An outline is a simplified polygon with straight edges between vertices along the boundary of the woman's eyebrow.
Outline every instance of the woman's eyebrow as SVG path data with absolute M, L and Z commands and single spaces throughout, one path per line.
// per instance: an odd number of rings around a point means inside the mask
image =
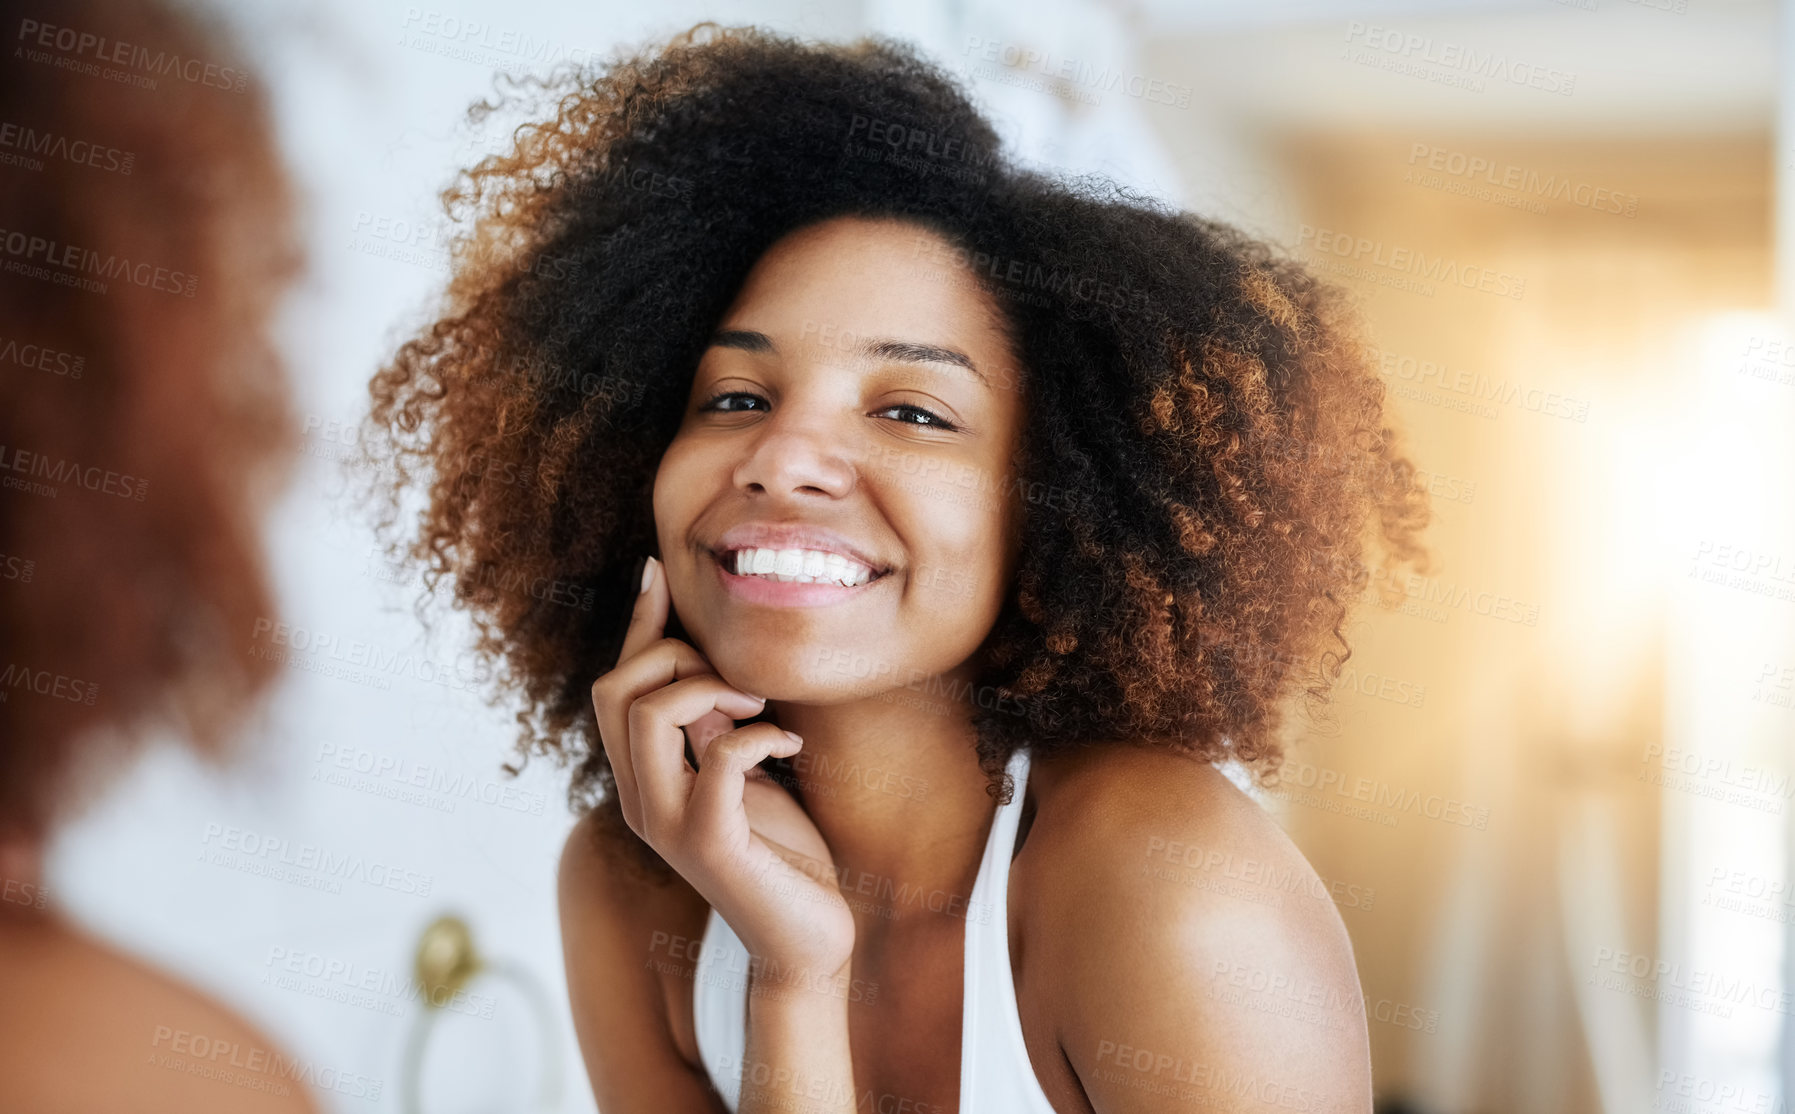
M 989 386 L 989 381 L 968 356 L 958 350 L 937 345 L 891 340 L 871 340 L 862 344 L 860 350 L 863 354 L 874 357 L 914 363 L 944 363 L 963 367 L 974 374 L 983 383 Z
M 776 346 L 769 337 L 756 331 L 744 330 L 719 330 L 711 337 L 710 346 L 732 348 L 755 353 L 777 352 Z
M 964 367 L 988 387 L 989 380 L 967 355 L 956 349 L 939 345 L 886 339 L 866 339 L 852 349 L 856 353 L 865 356 L 911 363 L 941 363 Z M 731 348 L 757 353 L 778 353 L 778 347 L 770 337 L 756 330 L 718 330 L 711 339 L 710 346 Z

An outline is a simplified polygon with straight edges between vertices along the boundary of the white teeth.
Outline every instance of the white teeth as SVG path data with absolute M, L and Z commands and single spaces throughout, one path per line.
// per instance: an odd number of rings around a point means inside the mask
M 834 583 L 846 587 L 853 587 L 871 581 L 872 569 L 838 554 L 808 549 L 780 549 L 745 548 L 731 553 L 731 568 L 738 575 L 762 576 L 782 582 L 813 583 Z

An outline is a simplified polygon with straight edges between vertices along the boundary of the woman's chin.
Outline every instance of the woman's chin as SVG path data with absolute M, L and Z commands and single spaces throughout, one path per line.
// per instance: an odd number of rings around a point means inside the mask
M 732 687 L 776 702 L 825 705 L 845 702 L 865 696 L 870 690 L 889 686 L 877 684 L 871 677 L 856 677 L 851 671 L 832 668 L 834 657 L 829 650 L 808 649 L 784 654 L 744 655 L 724 655 L 725 660 L 707 655 L 720 676 Z

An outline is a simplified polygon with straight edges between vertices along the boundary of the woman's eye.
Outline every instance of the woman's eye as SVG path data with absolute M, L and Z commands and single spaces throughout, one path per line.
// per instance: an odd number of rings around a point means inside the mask
M 747 408 L 724 404 L 733 400 L 744 400 L 763 403 L 767 401 L 760 396 L 745 392 L 721 392 L 705 400 L 699 407 L 699 411 L 737 412 Z
M 946 430 L 954 430 L 958 428 L 955 424 L 929 410 L 909 404 L 899 404 L 876 412 L 881 414 L 895 412 L 902 412 L 909 416 L 898 419 L 905 424 L 912 424 L 928 428 L 940 428 Z M 913 420 L 918 417 L 922 420 Z

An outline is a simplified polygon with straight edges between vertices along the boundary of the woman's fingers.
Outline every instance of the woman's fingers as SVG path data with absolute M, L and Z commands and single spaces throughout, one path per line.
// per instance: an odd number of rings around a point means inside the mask
M 652 642 L 663 636 L 670 608 L 670 595 L 666 589 L 664 570 L 658 560 L 651 556 L 646 559 L 643 576 L 619 655 L 619 664 L 628 661 Z
M 661 638 L 598 679 L 591 690 L 601 739 L 614 774 L 620 805 L 627 823 L 640 834 L 639 789 L 628 720 L 630 709 L 638 699 L 681 679 L 715 675 L 707 661 L 691 646 L 674 638 Z M 762 705 L 755 704 L 753 712 L 739 712 L 748 700 L 745 694 L 738 694 L 741 698 L 729 705 L 741 717 L 757 714 Z
M 693 724 L 686 726 L 685 733 L 695 759 L 694 765 L 701 769 L 706 750 L 711 740 L 723 733 L 735 729 L 736 724 L 732 718 L 721 713 L 712 713 L 704 716 Z
M 639 697 L 629 705 L 627 716 L 628 751 L 643 815 L 659 828 L 662 821 L 679 817 L 685 810 L 691 771 L 685 762 L 685 728 L 712 712 L 719 712 L 735 720 L 757 715 L 765 702 L 737 691 L 713 673 L 678 680 Z M 717 741 L 713 739 L 709 753 L 713 753 Z
M 659 832 L 684 812 L 691 774 L 685 763 L 686 728 L 691 728 L 699 754 L 720 731 L 726 733 L 735 720 L 758 715 L 765 702 L 726 685 L 695 647 L 663 634 L 672 605 L 664 568 L 652 556 L 645 563 L 643 585 L 634 604 L 617 666 L 594 682 L 592 694 L 601 740 L 612 768 L 622 811 L 631 828 L 647 840 L 650 820 Z
M 626 716 L 630 706 L 635 699 L 676 679 L 714 672 L 708 662 L 689 644 L 663 636 L 671 604 L 663 566 L 651 556 L 645 562 L 642 579 L 616 666 L 594 682 L 591 691 L 601 739 L 611 765 L 625 819 L 635 830 L 639 819 L 639 792 L 628 740 Z
M 662 638 L 600 677 L 593 686 L 593 697 L 601 728 L 606 728 L 606 712 L 615 712 L 620 718 L 635 699 L 680 679 L 715 674 L 714 670 L 698 651 L 686 643 L 674 638 Z
M 729 830 L 731 819 L 744 812 L 744 791 L 748 773 L 769 756 L 789 757 L 801 750 L 802 742 L 796 735 L 767 722 L 759 722 L 719 734 L 710 741 L 687 803 L 688 814 L 699 824 L 711 826 L 696 834 L 704 841 L 719 838 Z M 736 829 L 745 830 L 745 824 Z
M 593 683 L 591 693 L 601 738 L 611 767 L 625 821 L 639 834 L 639 810 L 636 782 L 630 759 L 623 714 L 638 693 L 629 691 L 635 678 L 649 662 L 637 663 L 634 668 L 628 668 L 654 640 L 661 638 L 665 628 L 668 604 L 664 604 L 660 595 L 650 590 L 657 579 L 664 579 L 655 559 L 651 555 L 645 559 L 642 577 L 616 665 Z
M 630 744 L 627 717 L 634 700 L 677 679 L 711 673 L 708 662 L 692 647 L 675 639 L 664 638 L 631 656 L 593 683 L 592 698 L 602 744 L 611 765 L 625 819 L 638 832 L 638 788 Z

